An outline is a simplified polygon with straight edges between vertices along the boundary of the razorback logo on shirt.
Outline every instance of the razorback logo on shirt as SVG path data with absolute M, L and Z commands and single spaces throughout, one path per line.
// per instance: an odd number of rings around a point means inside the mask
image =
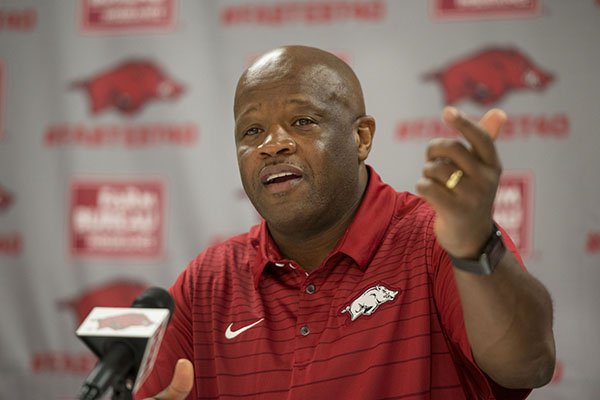
M 382 285 L 377 285 L 367 289 L 349 305 L 342 309 L 340 313 L 348 313 L 348 314 L 353 322 L 359 317 L 363 315 L 372 315 L 379 307 L 382 304 L 389 301 L 393 301 L 399 292 L 398 290 L 391 290 Z

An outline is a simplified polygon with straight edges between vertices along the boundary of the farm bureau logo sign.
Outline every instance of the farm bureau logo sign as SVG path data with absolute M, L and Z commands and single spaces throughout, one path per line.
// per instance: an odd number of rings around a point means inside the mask
M 169 29 L 174 25 L 175 15 L 175 4 L 174 0 L 82 0 L 81 7 L 81 23 L 83 31 L 113 31 L 146 30 L 157 31 Z
M 71 189 L 70 230 L 70 246 L 72 255 L 78 257 L 100 256 L 105 257 L 126 257 L 157 258 L 162 254 L 163 213 L 164 203 L 163 183 L 156 181 L 80 181 L 73 182 Z

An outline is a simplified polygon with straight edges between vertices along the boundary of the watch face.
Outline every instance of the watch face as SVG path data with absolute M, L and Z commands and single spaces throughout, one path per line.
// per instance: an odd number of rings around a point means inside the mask
M 494 223 L 494 229 L 495 231 L 492 235 L 488 244 L 484 250 L 484 255 L 486 255 L 487 261 L 489 266 L 491 270 L 490 274 L 493 270 L 501 260 L 504 255 L 506 249 L 502 239 L 502 234 L 500 230 L 499 230 Z
M 476 274 L 487 275 L 491 274 L 504 255 L 506 249 L 502 239 L 502 234 L 495 224 L 493 226 L 493 232 L 483 249 L 482 253 L 477 260 L 465 259 L 450 257 L 454 266 L 462 270 Z

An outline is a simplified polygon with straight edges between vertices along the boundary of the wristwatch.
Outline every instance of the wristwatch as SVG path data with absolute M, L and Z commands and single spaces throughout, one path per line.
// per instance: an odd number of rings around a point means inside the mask
M 456 268 L 472 273 L 482 275 L 489 275 L 491 274 L 506 252 L 506 248 L 502 239 L 502 233 L 494 223 L 492 233 L 484 246 L 482 252 L 477 259 L 473 259 L 457 258 L 450 255 L 451 261 Z

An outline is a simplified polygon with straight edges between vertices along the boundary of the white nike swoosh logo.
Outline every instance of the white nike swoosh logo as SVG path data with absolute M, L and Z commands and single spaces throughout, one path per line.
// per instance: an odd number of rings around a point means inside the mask
M 225 337 L 228 339 L 232 339 L 236 337 L 240 334 L 253 327 L 265 319 L 261 317 L 261 319 L 249 325 L 243 327 L 237 330 L 233 331 L 232 330 L 233 323 L 230 324 L 227 328 L 225 332 Z

